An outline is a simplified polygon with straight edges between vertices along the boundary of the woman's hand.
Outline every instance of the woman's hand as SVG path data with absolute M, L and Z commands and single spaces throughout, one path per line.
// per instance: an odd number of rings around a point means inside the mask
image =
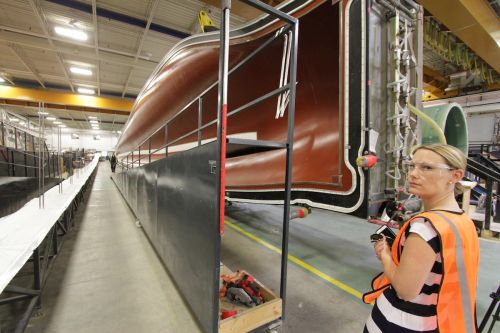
M 381 239 L 374 244 L 374 247 L 375 253 L 378 259 L 382 261 L 382 258 L 385 257 L 391 258 L 391 250 L 388 244 L 384 235 L 382 235 L 382 239 Z

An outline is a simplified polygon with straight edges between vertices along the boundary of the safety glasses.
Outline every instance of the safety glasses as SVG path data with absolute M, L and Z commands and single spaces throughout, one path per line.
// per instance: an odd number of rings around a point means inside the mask
M 412 161 L 404 161 L 403 164 L 403 168 L 404 166 L 406 172 L 411 172 L 415 170 L 423 174 L 427 174 L 435 172 L 437 170 L 446 170 L 450 171 L 455 169 L 445 164 L 439 163 L 416 163 Z

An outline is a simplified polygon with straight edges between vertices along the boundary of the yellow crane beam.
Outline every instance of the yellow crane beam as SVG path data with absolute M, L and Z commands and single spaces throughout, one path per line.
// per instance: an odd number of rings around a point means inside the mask
M 0 85 L 0 103 L 10 105 L 20 105 L 32 107 L 36 107 L 41 102 L 45 103 L 45 106 L 50 108 L 71 110 L 78 111 L 108 113 L 125 115 L 129 115 L 134 102 L 133 100 L 86 95 L 54 91 L 16 87 L 4 85 Z

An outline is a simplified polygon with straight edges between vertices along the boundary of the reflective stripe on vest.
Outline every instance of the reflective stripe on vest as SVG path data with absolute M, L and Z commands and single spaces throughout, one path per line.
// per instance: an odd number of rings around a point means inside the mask
M 445 215 L 440 212 L 434 211 L 432 212 L 438 215 L 449 224 L 454 234 L 456 242 L 456 265 L 459 276 L 460 294 L 461 294 L 463 313 L 464 311 L 464 319 L 467 331 L 470 332 L 475 332 L 474 325 L 472 321 L 473 316 L 471 306 L 469 285 L 467 277 L 462 247 L 463 242 L 461 236 L 454 223 Z

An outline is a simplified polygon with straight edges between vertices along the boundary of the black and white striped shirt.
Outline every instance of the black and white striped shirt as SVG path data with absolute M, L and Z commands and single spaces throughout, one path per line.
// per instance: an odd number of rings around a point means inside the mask
M 437 306 L 437 299 L 442 277 L 443 269 L 441 257 L 441 247 L 438 235 L 429 221 L 422 219 L 418 219 L 412 223 L 406 231 L 401 240 L 403 248 L 409 233 L 415 233 L 422 237 L 432 248 L 436 254 L 436 259 L 419 295 L 410 301 L 405 301 L 399 298 L 395 290 L 391 287 L 385 290 L 377 299 L 371 314 L 365 326 L 364 331 L 369 333 L 388 332 L 394 333 L 399 332 L 438 332 L 438 328 L 436 312 Z

